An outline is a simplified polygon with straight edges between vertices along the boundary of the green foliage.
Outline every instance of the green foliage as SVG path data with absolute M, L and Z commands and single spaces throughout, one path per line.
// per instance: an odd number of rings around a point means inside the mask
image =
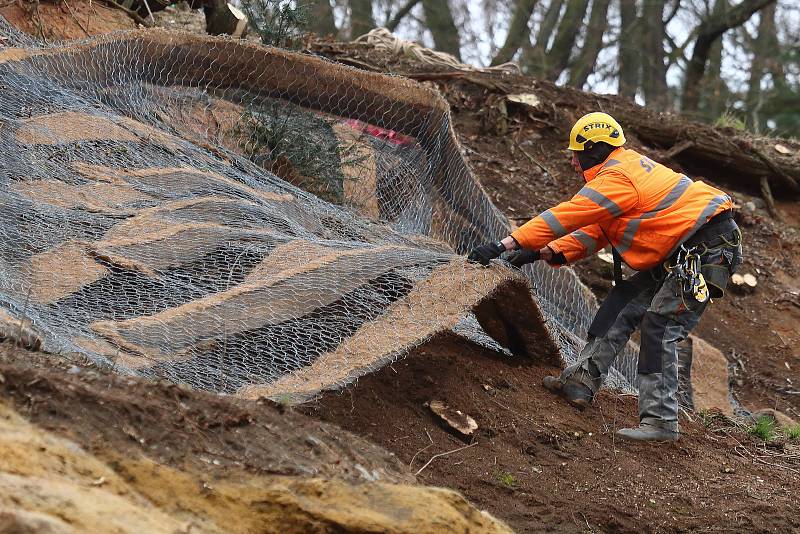
M 345 199 L 344 181 L 354 177 L 345 175 L 344 168 L 350 169 L 350 174 L 360 173 L 368 157 L 363 150 L 355 150 L 349 145 L 341 146 L 334 129 L 339 119 L 312 112 L 282 100 L 269 99 L 258 107 L 253 106 L 244 113 L 234 133 L 248 158 L 255 163 L 267 169 L 287 181 L 327 201 L 342 205 L 353 205 L 359 199 Z M 370 139 L 364 134 L 354 134 L 353 143 L 368 145 Z
M 790 440 L 795 440 L 800 439 L 800 424 L 784 428 L 783 432 L 786 438 Z
M 748 429 L 748 433 L 756 436 L 765 441 L 772 441 L 776 436 L 776 424 L 774 419 L 768 416 L 760 416 L 756 423 Z
M 496 479 L 506 487 L 514 487 L 516 483 L 516 479 L 513 474 L 506 472 L 497 472 L 495 475 Z
M 306 33 L 306 29 L 309 23 L 309 12 L 306 6 L 296 1 L 288 0 L 245 0 L 242 5 L 243 9 L 249 20 L 252 27 L 260 37 L 263 44 L 283 48 L 297 48 L 300 43 L 300 37 Z
M 337 138 L 332 129 L 332 121 L 284 101 L 273 100 L 261 108 L 251 108 L 243 116 L 237 133 L 246 139 L 244 146 L 245 153 L 251 160 L 271 170 L 288 181 L 328 201 L 343 203 L 343 176 Z
M 297 403 L 292 395 L 288 393 L 283 393 L 273 400 L 273 401 L 283 409 L 290 409 Z
M 703 424 L 706 428 L 710 428 L 714 423 L 716 418 L 716 414 L 708 411 L 709 410 L 699 410 L 698 414 Z
M 763 124 L 761 129 L 762 133 L 774 136 L 787 137 L 800 137 L 800 90 L 787 87 L 781 90 L 774 90 L 769 93 L 765 102 L 758 115 Z
M 737 130 L 742 131 L 746 130 L 746 126 L 744 121 L 734 113 L 730 111 L 726 111 L 715 120 L 715 126 L 719 127 L 723 127 L 732 128 Z

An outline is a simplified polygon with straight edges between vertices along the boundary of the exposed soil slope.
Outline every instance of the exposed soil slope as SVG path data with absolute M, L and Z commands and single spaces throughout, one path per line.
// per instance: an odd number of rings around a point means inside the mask
M 0 15 L 4 16 L 15 27 L 29 34 L 49 41 L 81 39 L 91 36 L 103 34 L 119 30 L 133 29 L 138 26 L 132 18 L 123 11 L 101 2 L 87 2 L 82 0 L 69 2 L 65 1 L 52 2 L 24 0 L 5 4 L 0 10 Z
M 636 398 L 603 391 L 594 407 L 579 413 L 540 387 L 542 377 L 557 371 L 550 367 L 516 363 L 457 338 L 427 345 L 409 357 L 361 380 L 341 393 L 328 393 L 306 411 L 379 443 L 417 472 L 435 455 L 464 447 L 467 443 L 444 428 L 424 404 L 437 399 L 473 417 L 479 425 L 470 447 L 435 459 L 417 475 L 425 483 L 456 488 L 476 504 L 503 519 L 519 532 L 557 531 L 654 532 L 715 531 L 759 532 L 799 530 L 800 442 L 774 444 L 770 447 L 714 415 L 681 420 L 683 436 L 677 444 L 633 444 L 616 440 L 613 431 L 636 423 Z
M 800 415 L 800 294 L 798 255 L 800 251 L 800 211 L 797 201 L 777 201 L 777 208 L 783 219 L 777 222 L 768 215 L 759 198 L 732 188 L 723 175 L 693 174 L 689 166 L 672 160 L 662 160 L 665 164 L 722 188 L 731 194 L 742 210 L 736 215 L 744 234 L 745 261 L 739 272 L 754 274 L 760 282 L 755 292 L 745 295 L 732 290 L 709 308 L 696 331 L 698 335 L 724 352 L 734 368 L 734 392 L 745 406 L 754 409 L 766 406 L 784 411 L 796 418 Z M 477 103 L 474 109 L 458 109 L 454 114 L 455 123 L 477 175 L 497 205 L 514 221 L 520 224 L 553 204 L 567 199 L 582 186 L 582 180 L 571 168 L 564 146 L 562 131 L 521 117 L 517 131 L 503 137 L 486 135 L 480 118 L 484 109 Z M 595 257 L 581 262 L 575 266 L 583 281 L 601 297 L 609 290 L 612 277 L 610 266 Z M 632 137 L 630 146 L 656 158 L 660 152 L 644 145 Z M 532 161 L 531 156 L 549 171 L 545 172 Z

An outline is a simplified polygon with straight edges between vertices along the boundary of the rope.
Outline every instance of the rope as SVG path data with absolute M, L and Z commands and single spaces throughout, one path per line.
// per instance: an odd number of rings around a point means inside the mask
M 396 57 L 406 57 L 424 65 L 442 67 L 468 72 L 499 73 L 505 72 L 520 73 L 520 68 L 516 63 L 510 62 L 492 67 L 482 68 L 460 62 L 457 58 L 450 54 L 430 49 L 423 46 L 416 42 L 402 39 L 394 35 L 386 28 L 380 27 L 372 30 L 366 34 L 355 39 L 355 43 L 367 44 L 375 49 Z

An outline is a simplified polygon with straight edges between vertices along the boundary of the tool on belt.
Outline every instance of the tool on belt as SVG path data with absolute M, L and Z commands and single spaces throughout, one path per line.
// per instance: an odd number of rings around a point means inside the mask
M 701 246 L 694 246 L 690 248 L 681 245 L 676 257 L 675 263 L 671 265 L 668 260 L 664 265 L 669 277 L 676 277 L 684 294 L 692 294 L 695 300 L 701 303 L 706 302 L 709 298 L 709 290 L 701 270 L 702 265 L 701 260 L 701 255 L 698 250 Z

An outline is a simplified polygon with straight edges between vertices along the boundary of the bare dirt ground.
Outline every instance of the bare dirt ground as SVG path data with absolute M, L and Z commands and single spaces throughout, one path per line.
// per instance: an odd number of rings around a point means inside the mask
M 169 384 L 116 375 L 76 359 L 20 350 L 6 343 L 0 346 L 0 490 L 0 532 L 129 532 L 280 533 L 335 532 L 438 533 L 442 524 L 455 533 L 483 532 L 510 533 L 506 525 L 472 506 L 456 491 L 414 484 L 415 476 L 391 452 L 338 427 L 306 417 L 268 401 L 238 401 Z
M 0 347 L 0 398 L 40 427 L 71 440 L 127 477 L 127 461 L 145 457 L 158 464 L 205 474 L 208 485 L 243 474 L 329 477 L 356 483 L 374 480 L 441 486 L 459 490 L 477 507 L 488 511 L 520 532 L 563 532 L 800 531 L 800 519 L 795 514 L 800 483 L 800 442 L 780 439 L 767 445 L 722 416 L 706 414 L 682 420 L 683 439 L 676 444 L 629 444 L 615 439 L 614 430 L 636 422 L 635 398 L 604 391 L 594 408 L 579 413 L 541 388 L 541 378 L 556 369 L 536 363 L 511 360 L 454 336 L 424 345 L 413 354 L 339 392 L 331 392 L 311 404 L 293 408 L 266 401 L 243 401 L 194 391 L 172 384 L 116 375 L 80 361 L 20 350 L 7 344 Z M 444 428 L 424 404 L 436 398 L 474 417 L 480 427 L 469 441 Z
M 459 489 L 471 502 L 504 520 L 518 532 L 714 532 L 800 532 L 800 519 L 797 515 L 800 464 L 779 457 L 799 454 L 800 443 L 767 446 L 721 417 L 695 415 L 681 422 L 683 435 L 677 444 L 633 444 L 616 440 L 613 431 L 636 423 L 636 398 L 603 392 L 593 407 L 583 412 L 570 408 L 541 387 L 541 378 L 557 370 L 546 366 L 511 361 L 456 338 L 428 345 L 339 393 L 329 393 L 303 411 L 372 440 L 391 451 L 416 472 L 437 454 L 455 450 L 470 444 L 446 430 L 424 404 L 437 399 L 473 417 L 479 425 L 470 447 L 435 459 L 416 476 L 420 482 Z
M 455 449 L 464 444 L 442 429 L 423 404 L 437 398 L 475 417 L 481 427 L 474 446 L 437 459 L 418 476 L 422 481 L 458 488 L 474 502 L 496 513 L 519 531 L 799 531 L 797 486 L 800 479 L 794 443 L 781 453 L 719 419 L 694 416 L 692 421 L 683 421 L 684 438 L 676 445 L 633 445 L 614 441 L 613 430 L 636 422 L 636 399 L 604 393 L 594 409 L 579 414 L 556 400 L 540 387 L 541 378 L 555 369 L 515 366 L 463 341 L 429 346 L 339 394 L 326 394 L 310 412 L 382 444 L 418 469 L 433 455 Z M 797 419 L 800 414 L 800 328 L 800 303 L 797 283 L 800 215 L 796 199 L 777 200 L 781 221 L 770 218 L 754 188 L 743 188 L 735 176 L 702 167 L 690 159 L 663 158 L 663 148 L 648 147 L 629 134 L 629 146 L 697 179 L 701 179 L 729 191 L 740 208 L 737 217 L 744 234 L 746 259 L 739 272 L 754 274 L 760 282 L 755 292 L 744 294 L 731 290 L 707 311 L 696 333 L 723 351 L 730 364 L 733 396 L 747 409 L 775 408 Z M 537 94 L 554 113 L 531 113 L 509 106 L 505 113 L 498 111 L 497 76 L 420 74 L 425 68 L 389 61 L 379 67 L 396 73 L 411 72 L 437 86 L 450 102 L 454 125 L 473 169 L 495 204 L 517 225 L 557 202 L 567 199 L 582 186 L 582 179 L 573 172 L 565 146 L 570 121 L 554 122 L 551 116 L 576 117 L 600 105 L 589 95 L 511 76 L 503 92 Z M 580 278 L 602 298 L 611 286 L 611 266 L 594 257 L 575 266 Z M 780 456 L 789 464 L 770 465 Z M 373 59 L 368 53 L 357 58 L 368 63 Z
M 48 41 L 82 39 L 90 36 L 103 34 L 119 30 L 133 29 L 138 26 L 125 12 L 108 6 L 101 1 L 95 2 L 75 1 L 47 2 L 21 0 L 17 2 L 4 2 L 0 9 L 0 15 L 4 16 L 12 25 L 29 34 Z

